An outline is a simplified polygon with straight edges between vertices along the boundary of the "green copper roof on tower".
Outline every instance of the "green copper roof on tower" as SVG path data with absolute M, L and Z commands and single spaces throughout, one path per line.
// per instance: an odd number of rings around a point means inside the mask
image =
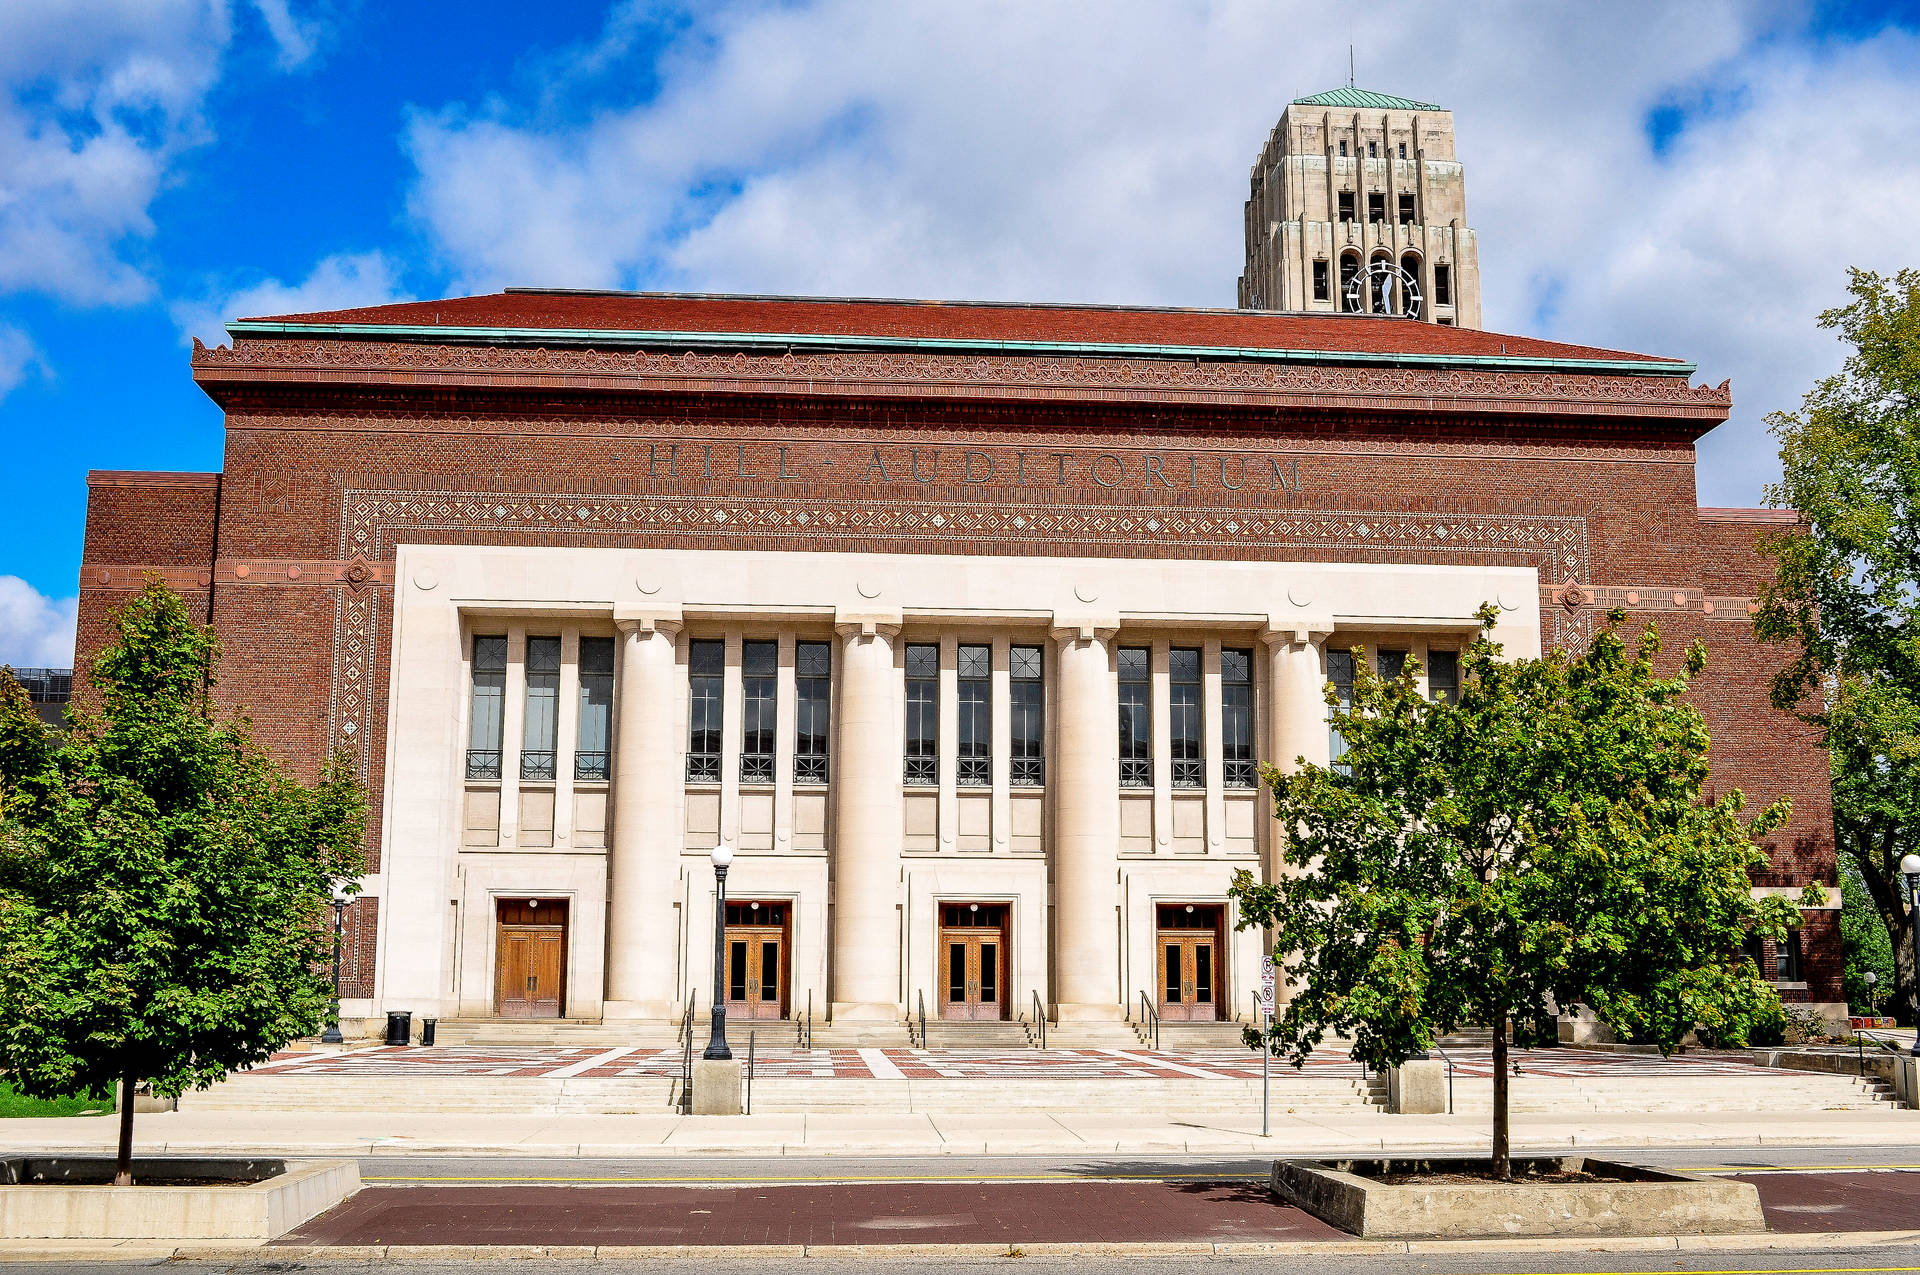
M 1445 109 L 1435 104 L 1349 87 L 1341 87 L 1336 89 L 1293 100 L 1294 104 L 1371 109 L 1425 111 L 1437 111 Z

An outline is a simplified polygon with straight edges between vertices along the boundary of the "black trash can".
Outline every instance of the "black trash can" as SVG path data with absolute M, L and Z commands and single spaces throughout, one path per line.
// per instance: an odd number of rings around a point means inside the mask
M 421 1046 L 434 1046 L 437 1023 L 437 1018 L 427 1017 L 422 1019 L 422 1027 L 420 1041 Z
M 387 1015 L 387 1026 L 385 1038 L 385 1044 L 389 1046 L 404 1046 L 410 1044 L 411 1026 L 411 1011 L 389 1011 Z

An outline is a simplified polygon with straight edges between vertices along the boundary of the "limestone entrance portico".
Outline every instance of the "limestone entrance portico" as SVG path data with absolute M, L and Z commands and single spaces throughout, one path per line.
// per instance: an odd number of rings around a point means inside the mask
M 1536 571 L 1521 567 L 1231 562 L 1154 563 L 1128 559 L 1022 558 L 409 544 L 399 547 L 385 801 L 378 1004 L 467 1017 L 512 1013 L 499 993 L 498 899 L 567 901 L 563 996 L 537 1008 L 572 1019 L 669 1019 L 722 994 L 738 1015 L 896 1021 L 921 1001 L 945 1016 L 1123 1019 L 1145 998 L 1189 1017 L 1234 1017 L 1246 995 L 1230 980 L 1257 966 L 1259 935 L 1234 931 L 1224 892 L 1235 869 L 1269 872 L 1276 842 L 1252 765 L 1326 758 L 1325 652 L 1350 640 L 1418 654 L 1463 645 L 1485 600 L 1508 606 L 1494 636 L 1516 655 L 1539 650 Z M 710 848 L 732 844 L 727 987 L 707 988 L 715 920 Z M 1206 914 L 1168 979 L 1161 922 L 1169 905 Z M 1123 772 L 1117 723 L 1124 702 L 1137 727 Z

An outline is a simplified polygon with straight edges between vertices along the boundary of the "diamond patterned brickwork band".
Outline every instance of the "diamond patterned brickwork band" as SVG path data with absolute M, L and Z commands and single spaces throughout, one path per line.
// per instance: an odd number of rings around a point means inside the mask
M 920 549 L 959 540 L 1051 549 L 1063 543 L 1117 546 L 1203 545 L 1256 551 L 1261 558 L 1293 550 L 1317 558 L 1465 561 L 1536 567 L 1543 581 L 1590 579 L 1588 527 L 1583 517 L 1198 508 L 1144 509 L 1136 506 L 1034 505 L 999 507 L 911 500 L 789 500 L 740 496 L 548 495 L 487 492 L 349 490 L 343 494 L 340 559 L 384 563 L 398 541 L 460 535 L 482 543 L 538 541 L 543 536 L 612 547 L 636 547 L 701 539 L 793 539 L 795 549 L 835 541 L 901 543 Z M 382 589 L 339 590 L 330 705 L 331 739 L 367 766 Z M 1576 641 L 1589 631 L 1591 608 L 1550 608 L 1554 642 Z

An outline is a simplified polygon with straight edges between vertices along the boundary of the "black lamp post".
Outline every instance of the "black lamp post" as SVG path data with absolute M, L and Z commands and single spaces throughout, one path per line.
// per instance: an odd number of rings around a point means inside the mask
M 334 911 L 332 990 L 332 1003 L 329 1023 L 320 1039 L 323 1044 L 343 1044 L 344 1040 L 340 1029 L 340 972 L 345 908 L 352 899 L 355 889 L 352 883 L 343 879 L 333 882 L 331 901 Z
M 725 975 L 725 947 L 726 875 L 733 856 L 732 848 L 723 842 L 715 846 L 710 855 L 716 877 L 714 965 L 711 1038 L 701 1057 L 708 1060 L 730 1060 L 732 1056 L 726 1040 L 725 1009 L 726 984 Z
M 1909 927 L 1914 949 L 1914 985 L 1916 997 L 1916 1037 L 1909 1053 L 1920 1058 L 1920 853 L 1908 853 L 1903 857 L 1899 866 L 1906 887 L 1909 913 Z

